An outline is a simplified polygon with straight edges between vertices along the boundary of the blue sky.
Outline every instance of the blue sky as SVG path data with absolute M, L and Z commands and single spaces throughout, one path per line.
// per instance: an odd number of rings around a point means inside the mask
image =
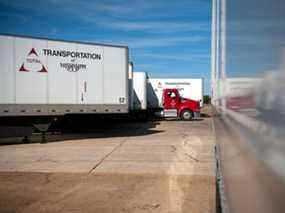
M 211 9 L 210 0 L 182 0 L 178 1 L 168 0 L 132 0 L 128 1 L 114 0 L 47 0 L 43 1 L 27 0 L 0 0 L 0 33 L 8 33 L 49 38 L 112 44 L 121 44 L 129 46 L 130 54 L 130 60 L 134 62 L 135 71 L 145 71 L 149 73 L 151 77 L 190 77 L 195 78 L 204 77 L 206 85 L 205 93 L 209 93 L 210 87 L 210 23 Z

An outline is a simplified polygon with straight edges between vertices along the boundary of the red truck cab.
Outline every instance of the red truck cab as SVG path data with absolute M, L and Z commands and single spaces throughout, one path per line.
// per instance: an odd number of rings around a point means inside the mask
M 199 117 L 200 115 L 200 103 L 197 101 L 189 99 L 186 99 L 180 96 L 178 89 L 164 89 L 163 92 L 163 96 L 162 94 L 163 102 L 162 100 L 163 105 L 164 117 L 179 117 L 184 120 L 188 120 Z

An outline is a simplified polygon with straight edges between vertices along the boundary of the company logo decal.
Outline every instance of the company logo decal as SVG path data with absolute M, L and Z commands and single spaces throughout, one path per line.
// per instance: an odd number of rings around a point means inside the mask
M 54 57 L 59 57 L 63 58 L 70 59 L 70 62 L 60 62 L 59 64 L 60 68 L 69 72 L 75 72 L 87 70 L 87 65 L 84 63 L 77 63 L 78 60 L 101 60 L 102 58 L 101 54 L 90 52 L 92 53 L 86 52 L 82 52 L 65 50 L 47 49 L 43 49 L 43 53 L 45 56 Z
M 98 60 L 98 61 L 102 60 L 102 56 L 100 53 L 88 52 L 81 52 L 68 50 L 48 49 L 44 48 L 44 49 L 39 50 L 42 51 L 42 55 L 46 57 L 54 57 L 58 58 L 56 60 L 58 64 L 59 70 L 70 72 L 86 71 L 88 67 L 87 63 L 86 65 L 86 60 Z M 35 48 L 32 48 L 28 54 L 25 60 L 19 69 L 19 72 L 35 72 L 46 73 L 48 72 L 45 65 L 41 62 L 39 55 Z
M 190 85 L 190 83 L 188 82 L 165 82 L 166 85 Z
M 49 72 L 47 70 L 41 61 L 35 49 L 33 48 L 32 48 L 27 56 L 26 60 L 23 62 L 19 70 L 19 72 L 36 72 L 45 73 Z

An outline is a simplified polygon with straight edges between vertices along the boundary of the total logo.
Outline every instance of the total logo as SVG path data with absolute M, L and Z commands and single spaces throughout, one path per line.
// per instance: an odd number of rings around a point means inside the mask
M 162 88 L 162 83 L 160 81 L 158 84 L 158 88 Z
M 34 72 L 45 73 L 49 72 L 47 70 L 41 61 L 35 49 L 33 47 L 28 54 L 25 61 L 22 64 L 19 70 L 19 72 Z

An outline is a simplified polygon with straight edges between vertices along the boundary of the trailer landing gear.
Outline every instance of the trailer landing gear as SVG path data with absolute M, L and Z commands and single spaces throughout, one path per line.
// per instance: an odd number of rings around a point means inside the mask
M 50 126 L 52 122 L 52 120 L 47 120 L 44 122 L 45 121 L 41 121 L 37 123 L 33 123 L 33 126 L 38 130 L 41 132 L 41 143 L 47 143 L 46 137 L 46 133 Z
M 24 138 L 22 140 L 23 143 L 28 143 L 29 141 L 29 137 L 28 136 L 24 136 Z

